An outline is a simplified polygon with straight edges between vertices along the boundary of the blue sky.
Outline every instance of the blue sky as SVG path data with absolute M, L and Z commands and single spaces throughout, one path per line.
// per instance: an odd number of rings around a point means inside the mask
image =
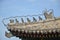
M 44 13 L 42 11 L 45 9 L 50 10 L 48 9 L 53 9 L 54 11 L 54 15 L 56 16 L 60 16 L 60 0 L 0 0 L 0 40 L 19 40 L 19 38 L 14 37 L 10 38 L 10 39 L 5 37 L 5 31 L 7 31 L 7 29 L 2 23 L 2 19 L 8 17 L 13 16 L 17 16 L 30 15 L 34 15 L 35 13 L 35 15 Z

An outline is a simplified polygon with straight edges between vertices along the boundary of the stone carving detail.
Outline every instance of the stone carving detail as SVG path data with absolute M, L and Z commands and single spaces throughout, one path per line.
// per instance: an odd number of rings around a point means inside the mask
M 10 23 L 14 23 L 14 20 L 12 19 L 10 19 Z
M 39 15 L 39 20 L 43 20 L 42 19 Z
M 21 20 L 23 24 L 24 22 L 23 18 L 22 17 Z
M 28 20 L 26 21 L 31 22 L 29 18 L 26 19 Z
M 38 21 L 34 18 L 36 17 L 33 17 L 33 21 L 36 22 Z
M 44 14 L 45 18 L 48 19 L 53 19 L 54 18 L 53 15 L 53 11 L 48 12 L 50 11 L 45 11 Z
M 14 36 L 10 33 L 5 32 L 5 36 L 9 38 Z

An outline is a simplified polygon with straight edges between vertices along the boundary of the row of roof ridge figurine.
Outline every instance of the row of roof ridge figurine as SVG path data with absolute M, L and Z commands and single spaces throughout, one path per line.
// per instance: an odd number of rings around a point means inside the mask
M 45 19 L 53 19 L 54 18 L 53 13 L 53 11 L 50 12 L 46 11 L 44 13 Z M 38 21 L 34 18 L 36 17 L 33 17 L 33 22 L 37 22 Z M 13 23 L 15 21 L 12 19 L 10 19 L 10 23 Z M 21 20 L 23 24 L 24 22 L 23 18 L 22 17 Z M 42 19 L 39 15 L 38 19 L 39 17 L 39 20 L 43 20 Z M 28 20 L 26 21 L 31 22 L 29 18 L 26 19 Z M 15 20 L 17 23 L 20 22 L 16 19 Z

